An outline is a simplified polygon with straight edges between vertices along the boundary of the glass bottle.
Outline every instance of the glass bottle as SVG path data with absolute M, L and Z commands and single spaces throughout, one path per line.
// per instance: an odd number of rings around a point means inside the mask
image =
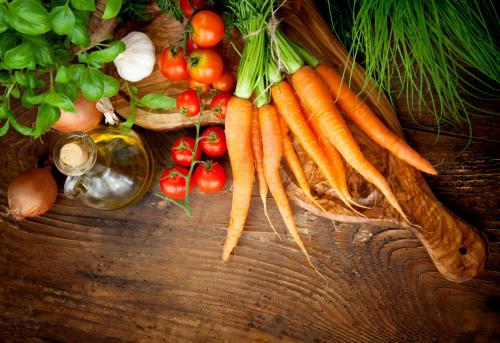
M 130 130 L 126 135 L 118 128 L 107 126 L 95 129 L 87 133 L 72 133 L 61 136 L 56 142 L 53 155 L 56 167 L 64 174 L 68 176 L 65 183 L 64 190 L 65 195 L 71 199 L 80 199 L 85 205 L 104 210 L 112 210 L 121 208 L 131 205 L 140 199 L 150 187 L 154 172 L 154 165 L 151 150 L 136 132 Z

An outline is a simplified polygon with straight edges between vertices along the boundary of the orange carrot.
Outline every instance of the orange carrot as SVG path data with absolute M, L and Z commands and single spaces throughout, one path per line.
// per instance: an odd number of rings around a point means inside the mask
M 226 239 L 223 250 L 223 260 L 226 261 L 237 243 L 242 233 L 249 209 L 254 179 L 254 167 L 251 143 L 251 121 L 253 106 L 251 101 L 232 96 L 228 103 L 225 121 L 225 127 L 226 141 L 232 170 L 233 182 L 233 190 L 232 205 L 228 230 Z
M 259 121 L 259 112 L 255 106 L 252 112 L 251 131 L 251 143 L 253 156 L 255 164 L 255 168 L 258 178 L 259 192 L 263 205 L 264 209 L 264 213 L 271 227 L 280 240 L 282 239 L 277 232 L 269 217 L 267 209 L 267 200 L 268 188 L 265 177 L 264 173 L 263 160 L 263 153 L 261 133 Z
M 280 126 L 278 119 L 277 112 L 273 105 L 268 104 L 263 106 L 259 110 L 259 118 L 261 130 L 261 135 L 263 143 L 264 171 L 267 183 L 272 194 L 286 226 L 295 241 L 306 256 L 310 264 L 312 265 L 307 251 L 297 229 L 290 205 L 280 176 L 279 171 L 282 154 L 282 150 Z
M 308 66 L 303 66 L 296 73 L 291 76 L 292 84 L 303 104 L 310 114 L 318 120 L 319 125 L 324 131 L 328 133 L 328 138 L 348 163 L 355 169 L 369 182 L 373 184 L 382 192 L 389 202 L 401 215 L 407 221 L 408 221 L 387 181 L 379 171 L 365 158 L 340 113 L 334 104 L 329 89 L 315 70 Z
M 285 80 L 271 87 L 272 98 L 280 114 L 283 118 L 287 125 L 308 155 L 315 163 L 329 184 L 337 193 L 340 199 L 348 206 L 352 208 L 350 204 L 340 190 L 336 176 L 333 172 L 325 155 L 319 143 L 315 134 L 308 124 L 300 105 L 291 86 Z
M 367 104 L 360 99 L 348 86 L 342 79 L 341 75 L 331 67 L 321 63 L 316 69 L 318 73 L 327 84 L 334 99 L 337 99 L 336 103 L 340 109 L 344 111 L 364 132 L 378 144 L 388 150 L 395 156 L 416 168 L 426 173 L 436 175 L 437 171 L 428 161 L 412 148 L 400 137 L 384 125 L 384 124 L 370 108 Z

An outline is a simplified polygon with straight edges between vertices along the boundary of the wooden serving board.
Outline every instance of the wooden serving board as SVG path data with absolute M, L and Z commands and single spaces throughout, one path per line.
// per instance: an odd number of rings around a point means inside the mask
M 347 208 L 334 196 L 314 164 L 296 143 L 297 150 L 316 195 L 329 213 L 321 212 L 309 202 L 297 186 L 285 166 L 282 173 L 288 196 L 301 206 L 318 215 L 349 222 L 366 222 L 392 226 L 405 226 L 417 236 L 427 250 L 436 267 L 445 278 L 451 281 L 462 282 L 474 277 L 484 266 L 486 257 L 485 243 L 477 230 L 457 217 L 443 206 L 434 196 L 420 173 L 405 163 L 393 157 L 371 140 L 353 124 L 348 122 L 349 126 L 367 158 L 385 175 L 392 187 L 403 209 L 415 226 L 410 226 L 402 221 L 396 212 L 373 186 L 369 184 L 355 171 L 346 165 L 349 186 L 354 197 L 371 208 L 360 211 L 362 215 L 357 214 Z M 342 68 L 348 63 L 347 52 L 341 44 L 332 34 L 315 7 L 313 0 L 297 0 L 287 2 L 278 15 L 283 18 L 282 25 L 287 34 L 308 48 L 323 62 Z M 161 15 L 140 30 L 148 34 L 156 45 L 157 55 L 166 46 L 179 40 L 182 33 L 182 25 L 169 16 Z M 145 128 L 158 131 L 174 130 L 192 126 L 192 122 L 179 113 L 169 112 L 150 112 L 139 109 L 136 118 L 136 124 Z M 368 86 L 365 91 L 367 102 L 386 123 L 389 127 L 402 136 L 402 129 L 395 113 L 386 97 Z M 187 88 L 186 82 L 171 82 L 164 78 L 156 67 L 152 75 L 136 85 L 142 93 L 155 92 L 164 92 L 173 96 Z M 129 103 L 125 94 L 120 94 L 112 99 L 117 113 L 125 117 L 128 115 Z M 231 45 L 227 44 L 220 49 L 226 62 L 236 69 L 239 58 Z M 357 64 L 354 68 L 351 87 L 358 91 L 364 82 L 364 70 Z M 222 124 L 221 120 L 206 112 L 203 118 L 203 124 Z M 241 46 L 242 41 L 236 38 L 235 42 L 237 46 Z

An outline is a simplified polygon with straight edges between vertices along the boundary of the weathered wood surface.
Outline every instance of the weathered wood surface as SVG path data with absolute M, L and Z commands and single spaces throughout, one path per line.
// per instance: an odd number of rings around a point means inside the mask
M 17 173 L 33 166 L 49 145 L 50 137 L 44 137 L 45 144 L 11 132 L 0 141 L 0 341 L 13 342 L 217 342 L 330 341 L 371 342 L 498 341 L 500 316 L 500 249 L 499 210 L 500 153 L 498 133 L 499 119 L 475 117 L 475 131 L 480 132 L 464 152 L 467 140 L 454 134 L 442 134 L 437 144 L 435 133 L 418 130 L 410 120 L 401 103 L 398 109 L 408 140 L 438 167 L 440 175 L 426 178 L 435 194 L 444 204 L 483 232 L 488 237 L 489 257 L 484 270 L 474 279 L 461 284 L 446 281 L 436 270 L 421 244 L 407 229 L 341 223 L 335 230 L 330 222 L 295 206 L 296 219 L 314 261 L 329 279 L 328 285 L 312 271 L 282 224 L 277 209 L 269 198 L 271 217 L 286 243 L 279 242 L 268 227 L 256 190 L 246 230 L 230 262 L 224 265 L 220 259 L 231 199 L 229 191 L 212 196 L 195 193 L 193 197 L 193 219 L 186 218 L 181 210 L 159 201 L 153 194 L 159 187 L 154 187 L 140 203 L 129 209 L 105 213 L 87 208 L 60 195 L 54 208 L 42 217 L 16 222 L 5 214 L 7 184 Z M 159 166 L 156 178 L 169 163 L 168 150 L 173 140 L 182 133 L 166 134 L 141 131 L 154 150 Z M 30 122 L 31 112 L 24 112 L 20 119 Z

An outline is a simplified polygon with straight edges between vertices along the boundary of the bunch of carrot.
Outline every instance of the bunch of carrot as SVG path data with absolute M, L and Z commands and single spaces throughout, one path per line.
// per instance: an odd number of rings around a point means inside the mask
M 345 205 L 357 212 L 356 207 L 361 207 L 350 195 L 346 180 L 344 161 L 350 165 L 369 182 L 378 188 L 405 221 L 409 221 L 386 179 L 364 156 L 339 110 L 340 109 L 372 139 L 395 156 L 423 172 L 436 174 L 435 168 L 396 134 L 386 127 L 373 111 L 347 85 L 335 69 L 318 61 L 310 52 L 291 40 L 276 25 L 267 25 L 267 17 L 272 11 L 273 1 L 250 0 L 242 1 L 228 1 L 236 24 L 246 39 L 238 76 L 238 85 L 234 96 L 229 102 L 226 117 L 226 136 L 233 177 L 233 197 L 229 226 L 222 259 L 227 260 L 236 245 L 244 227 L 250 203 L 255 171 L 258 178 L 260 194 L 266 211 L 267 190 L 271 192 L 287 228 L 294 239 L 309 260 L 307 251 L 297 229 L 289 202 L 279 172 L 282 156 L 286 160 L 300 188 L 313 204 L 322 208 L 311 192 L 311 188 L 299 160 L 290 136 L 290 132 L 308 155 Z M 248 19 L 258 17 L 258 23 L 249 33 Z M 265 6 L 267 10 L 257 9 L 256 4 Z M 255 102 L 249 99 L 254 92 Z M 289 79 L 284 79 L 282 73 L 287 74 Z

